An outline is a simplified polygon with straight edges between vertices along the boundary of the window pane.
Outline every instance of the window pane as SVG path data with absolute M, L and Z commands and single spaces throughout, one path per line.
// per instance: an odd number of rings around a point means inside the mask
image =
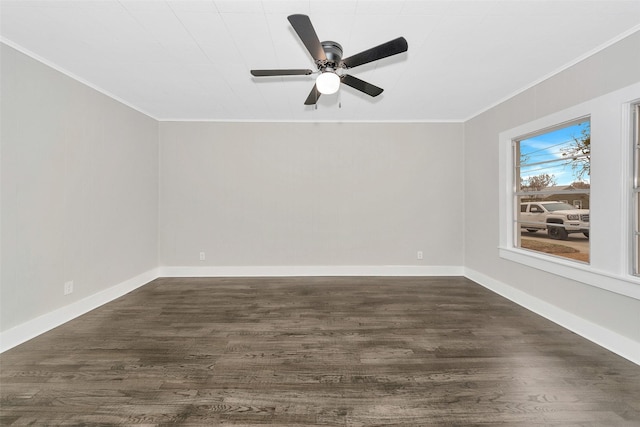
M 516 190 L 514 199 L 516 204 L 514 211 L 519 213 L 515 223 L 516 247 L 583 262 L 589 262 L 590 250 L 589 236 L 590 230 L 590 120 L 584 120 L 547 132 L 538 134 L 516 142 L 515 150 Z
M 633 214 L 635 219 L 632 239 L 634 252 L 633 261 L 633 274 L 640 275 L 640 197 L 639 193 L 640 189 L 640 104 L 634 106 L 633 119 L 634 127 L 633 132 L 634 162 L 634 179 L 633 190 L 634 210 Z
M 640 194 L 634 191 L 634 203 L 635 217 L 633 234 L 632 238 L 634 253 L 633 264 L 634 262 L 633 273 L 638 276 L 640 268 L 640 203 Z
M 640 212 L 640 196 L 638 193 L 634 193 L 635 207 L 636 213 Z M 640 230 L 640 215 L 636 215 L 636 232 L 637 234 Z

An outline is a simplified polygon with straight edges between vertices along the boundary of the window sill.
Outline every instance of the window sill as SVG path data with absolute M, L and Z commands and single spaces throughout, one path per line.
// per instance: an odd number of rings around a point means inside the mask
M 640 278 L 629 275 L 617 275 L 606 272 L 598 271 L 588 264 L 580 262 L 564 260 L 557 257 L 553 257 L 522 249 L 505 247 L 499 247 L 499 254 L 501 258 L 518 263 L 540 270 L 612 292 L 622 295 L 640 300 Z

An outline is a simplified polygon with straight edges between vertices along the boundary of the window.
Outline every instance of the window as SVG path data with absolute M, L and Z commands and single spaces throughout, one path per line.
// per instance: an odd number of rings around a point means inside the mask
M 505 130 L 499 133 L 499 248 L 499 256 L 505 260 L 640 300 L 640 139 L 640 82 L 631 85 Z M 589 167 L 588 173 L 584 173 L 579 185 L 585 187 L 563 192 L 552 201 L 577 205 L 580 200 L 583 210 L 589 210 L 589 261 L 583 261 L 558 254 L 549 254 L 535 248 L 530 249 L 521 243 L 532 236 L 548 236 L 549 231 L 562 237 L 563 231 L 550 231 L 555 226 L 546 224 L 543 231 L 541 221 L 530 218 L 522 219 L 522 214 L 529 212 L 531 204 L 543 205 L 541 197 L 559 193 L 547 187 L 541 190 L 531 188 L 529 177 L 544 174 L 555 175 L 556 186 L 575 180 L 561 177 L 562 166 L 569 177 L 579 172 L 581 162 Z M 562 151 L 556 153 L 556 161 L 536 160 L 535 148 L 529 147 L 535 139 L 560 130 L 565 130 L 585 122 L 573 135 L 580 137 L 582 129 L 595 139 L 593 155 L 595 169 L 591 171 L 591 152 L 575 156 L 576 161 L 563 164 L 562 160 L 574 160 L 573 156 L 562 156 Z M 547 238 L 546 242 L 554 244 L 566 244 L 581 234 L 568 232 L 567 240 Z M 592 171 L 597 182 L 592 190 L 590 183 Z M 552 143 L 548 142 L 544 144 L 548 152 Z M 523 225 L 536 230 L 530 233 Z M 632 132 L 635 144 L 631 144 Z
M 589 264 L 590 250 L 589 238 L 590 228 L 590 205 L 591 140 L 590 119 L 584 118 L 516 139 L 513 144 L 514 152 L 514 211 L 520 211 L 514 218 L 514 247 L 521 248 Z
M 631 107 L 633 107 L 633 137 L 634 154 L 633 177 L 633 205 L 634 209 L 633 242 L 634 253 L 633 258 L 633 275 L 640 275 L 640 104 L 636 104 Z

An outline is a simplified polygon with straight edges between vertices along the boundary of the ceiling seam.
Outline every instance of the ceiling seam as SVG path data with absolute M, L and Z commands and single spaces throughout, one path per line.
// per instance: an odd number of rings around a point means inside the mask
M 230 37 L 233 42 L 235 48 L 237 52 L 241 52 L 236 42 L 236 40 L 229 28 L 228 24 L 224 17 L 225 14 L 220 12 L 218 6 L 215 1 L 213 2 L 220 17 L 224 25 L 227 32 L 231 37 Z M 241 58 L 246 69 L 249 69 L 248 65 L 244 56 L 244 55 L 240 54 L 240 58 Z M 245 109 L 249 107 L 244 99 L 238 98 L 242 104 Z M 258 91 L 264 103 L 266 103 L 266 99 L 264 98 L 264 94 L 260 91 Z M 229 85 L 230 91 L 235 94 L 237 93 L 234 90 L 233 86 Z
M 193 34 L 176 13 L 172 6 L 170 2 L 166 2 L 169 8 L 177 20 L 184 29 L 189 36 L 196 45 L 202 54 L 206 57 L 210 64 L 215 65 L 215 61 L 211 58 L 203 48 Z M 228 115 L 230 112 L 227 108 L 225 103 L 216 101 Z M 223 74 L 220 79 L 223 80 L 228 87 L 230 87 L 229 82 L 225 78 Z M 199 82 L 198 82 L 202 87 L 204 92 L 204 86 Z M 215 2 L 213 2 L 213 3 L 215 7 Z M 216 8 L 217 11 L 217 5 Z

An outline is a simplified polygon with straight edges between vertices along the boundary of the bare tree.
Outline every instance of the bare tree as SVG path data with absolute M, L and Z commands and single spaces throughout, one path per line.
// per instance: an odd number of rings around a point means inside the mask
M 525 191 L 539 191 L 550 186 L 556 185 L 556 180 L 555 175 L 543 174 L 539 174 L 541 175 L 532 176 L 526 179 L 521 179 L 521 189 Z
M 573 141 L 569 147 L 561 149 L 562 156 L 566 159 L 565 165 L 570 165 L 577 180 L 582 182 L 585 177 L 590 177 L 590 126 L 588 122 L 586 127 L 582 129 L 580 137 L 573 137 Z
M 573 188 L 578 189 L 590 189 L 590 183 L 589 183 L 582 181 L 576 181 L 570 184 Z

